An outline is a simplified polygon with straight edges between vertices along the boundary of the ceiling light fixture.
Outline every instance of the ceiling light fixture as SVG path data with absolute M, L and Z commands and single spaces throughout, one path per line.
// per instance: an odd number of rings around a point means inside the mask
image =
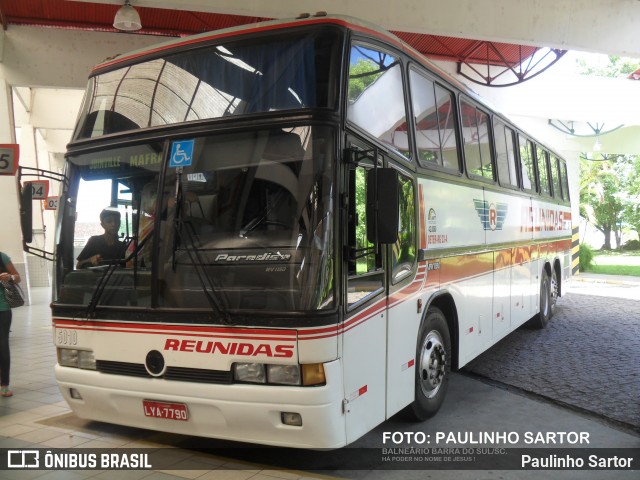
M 602 145 L 598 137 L 596 137 L 596 140 L 594 144 L 593 149 L 594 152 L 598 152 L 602 150 Z
M 115 16 L 113 25 L 116 29 L 124 31 L 136 31 L 142 28 L 139 14 L 130 4 L 130 0 L 125 0 L 125 4 L 118 10 Z

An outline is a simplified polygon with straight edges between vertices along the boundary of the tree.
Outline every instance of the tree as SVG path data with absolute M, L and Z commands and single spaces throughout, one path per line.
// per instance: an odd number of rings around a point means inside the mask
M 607 157 L 602 155 L 604 162 L 581 160 L 580 209 L 580 216 L 592 222 L 605 236 L 604 249 L 611 249 L 610 234 L 615 231 L 618 249 L 621 247 L 621 229 L 616 227 L 624 221 L 628 224 L 640 235 L 640 163 L 637 155 L 615 155 Z M 578 69 L 580 74 L 610 77 L 626 77 L 640 68 L 640 60 L 612 55 L 608 55 L 606 63 L 592 63 L 583 58 L 577 58 Z
M 629 156 L 628 159 L 629 163 L 629 167 L 627 171 L 627 179 L 628 189 L 625 201 L 625 209 L 623 215 L 623 219 L 634 231 L 635 229 L 640 239 L 640 158 L 637 156 Z
M 626 77 L 640 68 L 640 60 L 617 56 L 615 55 L 608 55 L 608 63 L 604 65 L 588 63 L 584 58 L 580 58 L 576 59 L 579 73 L 584 75 L 588 75 L 608 77 Z
M 624 221 L 640 235 L 640 163 L 637 155 L 602 155 L 602 161 L 598 161 L 582 159 L 580 166 L 581 173 L 580 190 L 580 215 L 602 232 L 605 237 L 604 249 L 611 249 L 611 234 L 615 234 L 616 246 L 621 247 L 621 231 L 620 226 Z
M 366 88 L 377 80 L 382 74 L 384 72 L 379 65 L 372 60 L 369 59 L 359 58 L 357 62 L 350 67 L 349 76 L 349 89 L 348 94 L 350 102 L 354 102 Z
M 621 190 L 621 179 L 616 171 L 617 161 L 603 161 L 581 160 L 581 178 L 580 201 L 584 208 L 581 209 L 581 215 L 586 214 L 586 219 L 602 232 L 605 238 L 603 249 L 611 250 L 611 233 L 615 234 L 619 244 L 618 232 L 616 227 L 621 221 L 624 207 L 619 194 Z

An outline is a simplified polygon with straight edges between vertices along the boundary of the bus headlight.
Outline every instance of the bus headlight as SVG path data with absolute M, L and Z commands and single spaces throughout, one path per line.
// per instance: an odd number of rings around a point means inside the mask
M 240 382 L 258 383 L 265 384 L 303 386 L 318 386 L 326 384 L 326 379 L 323 364 L 284 365 L 278 364 L 242 363 L 235 363 L 233 366 L 233 376 L 235 381 Z
M 82 369 L 87 369 L 96 370 L 96 364 L 95 357 L 93 351 L 79 350 L 78 353 L 78 367 Z
M 58 362 L 61 366 L 72 367 L 78 367 L 78 350 L 74 349 L 58 348 Z
M 302 373 L 303 385 L 307 386 L 320 385 L 326 385 L 326 380 L 324 368 L 323 363 L 318 363 L 316 364 L 306 364 L 302 365 Z
M 96 363 L 93 351 L 62 348 L 58 348 L 58 363 L 62 366 L 96 370 Z
M 267 365 L 267 373 L 268 383 L 292 385 L 300 385 L 300 370 L 298 365 Z
M 262 383 L 266 383 L 266 376 L 264 364 L 254 363 L 236 363 L 234 366 L 234 379 L 241 382 Z

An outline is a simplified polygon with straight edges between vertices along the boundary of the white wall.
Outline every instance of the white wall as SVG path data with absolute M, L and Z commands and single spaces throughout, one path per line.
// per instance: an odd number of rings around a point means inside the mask
M 156 37 L 116 33 L 101 33 L 10 25 L 6 31 L 0 29 L 0 143 L 19 143 L 21 148 L 20 165 L 46 169 L 61 170 L 61 158 L 59 153 L 64 151 L 76 118 L 82 95 L 77 89 L 84 89 L 87 78 L 93 67 L 108 57 L 157 43 L 164 39 Z M 0 249 L 8 254 L 24 279 L 23 285 L 28 287 L 30 282 L 39 287 L 46 280 L 49 265 L 36 258 L 28 258 L 23 254 L 19 215 L 18 193 L 15 177 L 0 177 L 0 203 L 2 207 L 0 215 Z M 34 245 L 42 248 L 47 243 L 52 247 L 53 231 L 53 217 L 50 211 L 41 215 L 34 201 L 34 215 L 37 230 L 43 230 L 42 218 L 46 227 L 47 242 L 41 233 L 36 234 Z M 29 87 L 55 87 L 59 90 L 34 89 Z M 14 88 L 21 98 L 11 96 Z M 15 126 L 19 127 L 19 138 L 16 138 Z M 14 126 L 14 111 L 16 118 Z

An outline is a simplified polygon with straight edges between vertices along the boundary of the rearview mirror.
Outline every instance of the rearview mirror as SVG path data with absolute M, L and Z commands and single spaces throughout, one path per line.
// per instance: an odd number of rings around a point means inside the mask
M 48 197 L 49 185 L 49 180 L 63 183 L 66 190 L 68 187 L 68 180 L 64 174 L 36 168 L 20 166 L 16 175 L 17 188 L 19 192 L 20 214 L 20 223 L 23 243 L 23 250 L 28 253 L 47 260 L 53 260 L 55 257 L 55 253 L 44 250 L 35 246 L 27 245 L 33 242 L 33 200 L 42 200 L 44 204 L 44 209 L 52 210 L 55 208 L 47 208 L 48 205 L 55 205 L 56 210 L 59 197 Z M 25 179 L 35 177 L 34 181 Z
M 21 190 L 20 201 L 20 219 L 22 232 L 23 242 L 25 244 L 31 243 L 33 239 L 32 214 L 32 199 L 33 191 L 30 183 L 25 183 Z
M 398 175 L 396 170 L 392 168 L 379 168 L 369 170 L 367 174 L 367 236 L 370 243 L 391 244 L 396 242 L 398 238 L 399 215 L 398 180 Z

